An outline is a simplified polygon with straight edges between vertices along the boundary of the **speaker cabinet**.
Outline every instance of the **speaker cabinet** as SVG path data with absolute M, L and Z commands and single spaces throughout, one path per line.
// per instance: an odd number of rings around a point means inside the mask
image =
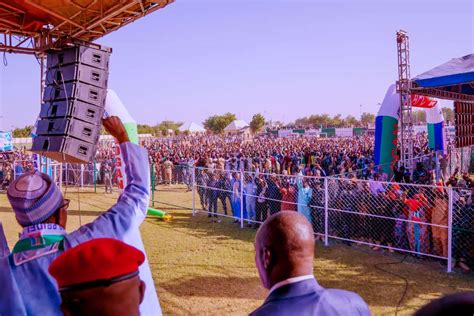
M 45 80 L 46 86 L 43 92 L 43 101 L 35 132 L 37 136 L 33 141 L 32 151 L 61 162 L 86 163 L 94 158 L 97 143 L 100 135 L 101 119 L 104 112 L 105 100 L 107 91 L 109 59 L 111 50 L 95 46 L 77 46 L 69 47 L 59 51 L 48 51 L 46 76 Z

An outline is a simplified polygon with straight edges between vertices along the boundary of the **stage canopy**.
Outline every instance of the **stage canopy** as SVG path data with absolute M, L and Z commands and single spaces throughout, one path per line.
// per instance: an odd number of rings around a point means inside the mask
M 232 122 L 226 127 L 225 127 L 224 131 L 229 132 L 240 131 L 250 126 L 244 121 L 242 120 L 236 120 Z
M 202 126 L 194 122 L 188 122 L 179 127 L 179 131 L 181 132 L 198 133 L 202 133 L 206 131 Z
M 93 41 L 173 2 L 173 0 L 49 0 L 9 0 L 0 2 L 0 51 L 16 53 L 38 54 L 47 49 L 71 40 L 77 40 L 89 42 Z
M 438 98 L 462 101 L 474 101 L 474 54 L 470 54 L 462 57 L 453 59 L 418 76 L 412 80 L 412 92 L 418 94 L 426 95 Z

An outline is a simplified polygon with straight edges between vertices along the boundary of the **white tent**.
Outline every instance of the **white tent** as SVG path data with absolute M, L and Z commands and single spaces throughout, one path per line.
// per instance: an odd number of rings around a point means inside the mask
M 245 121 L 241 120 L 235 120 L 226 127 L 225 127 L 224 131 L 227 132 L 231 132 L 240 131 L 249 127 L 249 126 Z
M 187 122 L 179 127 L 179 131 L 182 132 L 197 133 L 201 133 L 205 132 L 205 129 L 200 125 L 194 122 Z

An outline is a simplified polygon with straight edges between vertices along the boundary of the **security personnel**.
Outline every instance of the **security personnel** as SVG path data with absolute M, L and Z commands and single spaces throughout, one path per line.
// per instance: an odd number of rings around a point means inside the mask
M 119 240 L 107 238 L 98 238 L 81 244 L 64 252 L 52 262 L 48 270 L 57 282 L 61 297 L 61 309 L 65 316 L 74 315 L 112 315 L 116 316 L 121 315 L 133 316 L 140 314 L 139 307 L 144 298 L 145 286 L 139 275 L 139 267 L 144 261 L 144 254 L 139 250 Z

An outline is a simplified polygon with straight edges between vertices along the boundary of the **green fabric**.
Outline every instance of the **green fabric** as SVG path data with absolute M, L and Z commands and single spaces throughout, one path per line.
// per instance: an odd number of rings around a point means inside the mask
M 333 136 L 337 135 L 336 134 L 335 128 L 322 128 L 321 133 L 326 133 L 328 137 Z
M 33 242 L 37 240 L 34 238 L 28 238 L 20 240 L 16 243 L 13 249 L 12 253 L 17 253 L 25 251 L 43 248 L 58 242 L 62 242 L 64 240 L 64 236 L 62 235 L 47 235 L 43 236 L 39 236 L 38 238 L 41 238 L 41 243 L 37 244 L 38 245 L 33 245 Z
M 138 141 L 138 137 L 137 124 L 133 122 L 129 122 L 131 123 L 124 123 L 125 130 L 126 130 L 131 143 L 137 144 L 139 143 Z
M 431 149 L 435 149 L 435 124 L 427 124 L 428 136 L 428 147 Z

